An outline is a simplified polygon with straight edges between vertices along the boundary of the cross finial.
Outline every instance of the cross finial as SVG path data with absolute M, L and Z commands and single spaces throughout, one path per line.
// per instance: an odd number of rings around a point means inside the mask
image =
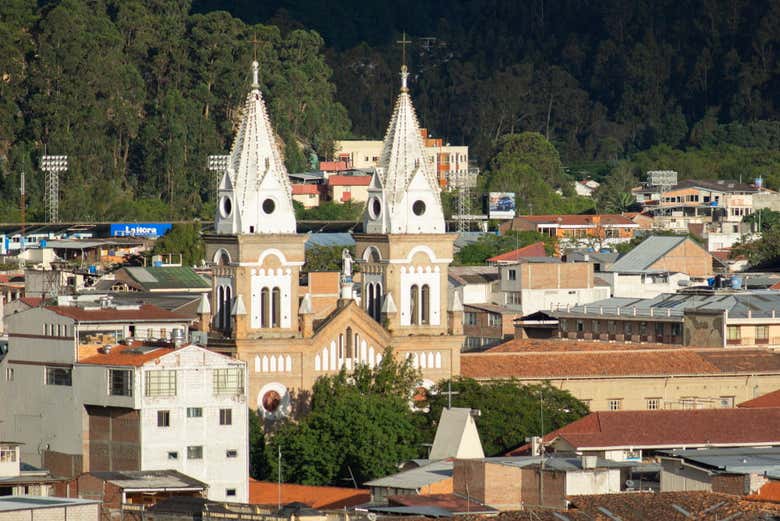
M 255 61 L 257 61 L 257 48 L 259 41 L 256 36 L 256 32 L 253 32 L 253 37 L 251 41 L 253 45 L 253 56 Z
M 253 54 L 254 58 L 252 64 L 252 72 L 253 76 L 252 87 L 255 88 L 259 88 L 259 64 L 257 60 L 257 46 L 258 42 L 255 32 L 251 41 L 253 44 Z
M 408 75 L 408 69 L 406 63 L 406 45 L 412 43 L 411 41 L 406 39 L 406 35 L 405 30 L 402 34 L 402 40 L 395 42 L 402 46 L 402 65 L 401 70 L 402 88 L 402 92 L 408 92 L 408 87 L 407 83 Z

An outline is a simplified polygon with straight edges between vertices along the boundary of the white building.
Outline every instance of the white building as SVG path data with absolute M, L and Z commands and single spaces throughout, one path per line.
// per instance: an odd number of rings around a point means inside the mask
M 45 467 L 58 476 L 74 476 L 83 472 L 132 470 L 136 471 L 174 469 L 208 484 L 210 499 L 245 502 L 248 498 L 248 430 L 245 363 L 193 345 L 182 346 L 181 335 L 189 325 L 187 317 L 149 305 L 112 307 L 56 306 L 32 308 L 9 317 L 9 351 L 0 364 L 0 393 L 4 405 L 0 410 L 0 438 L 23 442 L 20 455 L 25 462 Z
M 689 274 L 656 270 L 647 270 L 645 271 L 627 272 L 611 271 L 598 273 L 599 277 L 610 285 L 612 297 L 619 297 L 654 298 L 663 293 L 675 293 L 682 288 L 687 287 L 691 284 Z

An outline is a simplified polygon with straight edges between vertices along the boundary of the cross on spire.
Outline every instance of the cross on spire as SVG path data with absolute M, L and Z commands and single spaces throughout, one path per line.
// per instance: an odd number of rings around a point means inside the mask
M 259 42 L 255 32 L 251 41 L 253 44 L 253 54 L 254 58 L 252 64 L 252 72 L 253 76 L 252 87 L 255 88 L 259 88 L 259 64 L 257 60 L 257 45 Z
M 257 46 L 259 42 L 258 38 L 257 40 L 256 31 L 254 34 L 253 32 L 253 36 L 252 40 L 250 40 L 253 45 L 253 57 L 256 62 L 257 60 Z
M 405 30 L 402 34 L 402 39 L 396 42 L 402 46 L 402 65 L 401 70 L 402 88 L 402 92 L 408 92 L 408 87 L 407 83 L 408 75 L 408 69 L 406 63 L 406 45 L 412 43 L 411 41 L 406 39 L 406 35 Z

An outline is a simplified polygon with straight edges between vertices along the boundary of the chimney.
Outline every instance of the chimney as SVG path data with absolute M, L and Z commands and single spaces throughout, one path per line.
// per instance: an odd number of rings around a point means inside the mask
M 447 311 L 448 321 L 448 333 L 451 335 L 463 335 L 463 307 L 459 293 L 455 290 L 451 302 Z
M 197 314 L 199 318 L 199 330 L 203 332 L 208 333 L 210 328 L 211 314 L 211 309 L 209 299 L 205 293 L 203 293 L 197 310 Z
M 313 336 L 313 314 L 311 300 L 311 293 L 306 293 L 301 301 L 298 312 L 300 319 L 299 321 L 301 334 L 303 338 L 309 338 Z

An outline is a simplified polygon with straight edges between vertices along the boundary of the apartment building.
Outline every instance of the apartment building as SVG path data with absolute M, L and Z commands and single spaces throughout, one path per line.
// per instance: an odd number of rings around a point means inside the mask
M 21 457 L 25 462 L 46 467 L 55 475 L 71 477 L 87 472 L 175 470 L 208 484 L 211 500 L 247 501 L 248 439 L 245 363 L 194 345 L 183 344 L 189 318 L 151 305 L 113 306 L 106 302 L 96 306 L 46 306 L 22 311 L 8 318 L 9 350 L 0 364 L 0 391 L 5 405 L 0 410 L 0 438 L 21 441 Z
M 630 241 L 639 225 L 626 216 L 614 214 L 588 215 L 522 215 L 501 224 L 499 228 L 502 234 L 512 231 L 534 231 L 557 238 L 561 247 L 579 247 L 584 246 L 599 249 L 605 246 L 617 244 Z

